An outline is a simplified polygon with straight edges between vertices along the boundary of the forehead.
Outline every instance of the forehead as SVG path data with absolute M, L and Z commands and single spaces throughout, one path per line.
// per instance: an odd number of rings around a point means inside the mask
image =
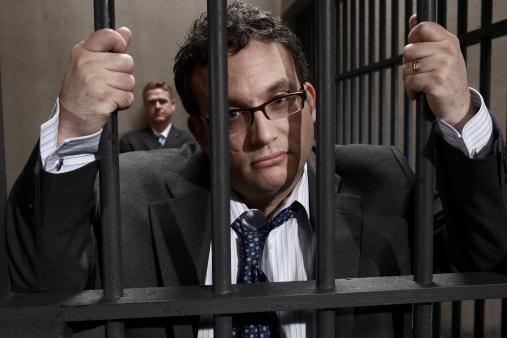
M 292 89 L 299 86 L 297 75 L 293 60 L 289 52 L 284 46 L 277 42 L 264 42 L 253 40 L 247 46 L 235 54 L 229 54 L 228 59 L 228 90 L 229 100 L 235 101 L 240 99 L 251 98 L 257 98 L 261 99 L 270 94 L 269 91 L 280 89 L 275 87 L 285 84 Z M 202 104 L 206 105 L 208 98 L 208 66 L 196 67 L 191 77 L 191 87 L 202 111 Z M 204 96 L 205 100 L 201 100 Z
M 148 90 L 145 93 L 145 98 L 146 100 L 150 100 L 165 99 L 170 100 L 170 96 L 168 92 L 165 90 L 161 88 L 156 88 Z

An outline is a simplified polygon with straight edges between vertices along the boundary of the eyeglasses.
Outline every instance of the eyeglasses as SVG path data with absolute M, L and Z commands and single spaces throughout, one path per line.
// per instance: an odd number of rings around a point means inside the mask
M 306 89 L 303 85 L 303 90 L 299 92 L 295 92 L 279 96 L 265 103 L 253 108 L 247 108 L 231 109 L 228 111 L 229 119 L 229 135 L 232 135 L 252 125 L 254 121 L 254 113 L 257 111 L 262 111 L 265 117 L 270 120 L 277 120 L 285 118 L 300 111 L 304 108 L 304 102 L 307 97 Z M 206 122 L 209 127 L 209 118 L 202 117 Z

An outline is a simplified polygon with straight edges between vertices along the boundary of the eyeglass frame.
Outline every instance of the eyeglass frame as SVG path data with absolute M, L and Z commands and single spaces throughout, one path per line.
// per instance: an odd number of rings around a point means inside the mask
M 265 107 L 275 101 L 288 97 L 296 95 L 302 97 L 302 104 L 301 108 L 291 113 L 284 117 L 279 119 L 285 118 L 289 116 L 299 112 L 304 109 L 304 103 L 307 98 L 307 91 L 306 86 L 302 85 L 303 89 L 302 91 L 289 93 L 284 95 L 278 96 L 258 106 L 250 108 L 236 108 L 228 110 L 228 113 L 248 111 L 250 114 L 250 123 L 244 128 L 237 131 L 232 134 L 234 134 L 242 130 L 246 129 L 252 125 L 254 120 L 254 113 L 260 110 L 268 120 L 272 120 L 265 111 Z M 205 121 L 208 126 L 210 125 L 210 118 L 208 118 L 201 116 Z M 274 120 L 279 120 L 278 118 Z

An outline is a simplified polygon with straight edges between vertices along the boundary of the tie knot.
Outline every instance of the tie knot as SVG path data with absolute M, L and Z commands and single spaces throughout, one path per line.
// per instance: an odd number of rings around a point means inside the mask
M 254 231 L 248 230 L 243 222 L 244 222 L 243 215 L 236 219 L 231 226 L 237 234 L 240 240 L 241 269 L 237 280 L 238 283 L 255 283 L 266 282 L 267 278 L 259 267 L 259 259 L 266 240 L 272 230 L 285 223 L 291 218 L 295 216 L 295 212 L 292 210 L 294 203 L 290 206 L 283 210 L 262 227 L 259 229 Z

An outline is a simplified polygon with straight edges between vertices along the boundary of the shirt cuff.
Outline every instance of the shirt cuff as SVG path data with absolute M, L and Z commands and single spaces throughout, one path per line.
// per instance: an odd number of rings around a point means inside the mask
M 482 97 L 475 89 L 469 87 L 473 103 L 479 110 L 472 119 L 465 125 L 461 134 L 452 126 L 441 119 L 437 118 L 437 123 L 444 140 L 451 145 L 461 150 L 467 156 L 474 159 L 486 157 L 492 153 L 494 140 L 492 136 L 493 134 L 493 126 L 491 117 Z
M 57 99 L 49 120 L 45 123 L 41 125 L 40 142 L 40 151 L 42 163 L 44 170 L 51 173 L 63 173 L 77 169 L 91 162 L 95 161 L 102 131 L 101 130 L 94 134 L 86 136 L 68 139 L 63 142 L 58 148 L 57 145 L 59 116 L 59 99 Z

